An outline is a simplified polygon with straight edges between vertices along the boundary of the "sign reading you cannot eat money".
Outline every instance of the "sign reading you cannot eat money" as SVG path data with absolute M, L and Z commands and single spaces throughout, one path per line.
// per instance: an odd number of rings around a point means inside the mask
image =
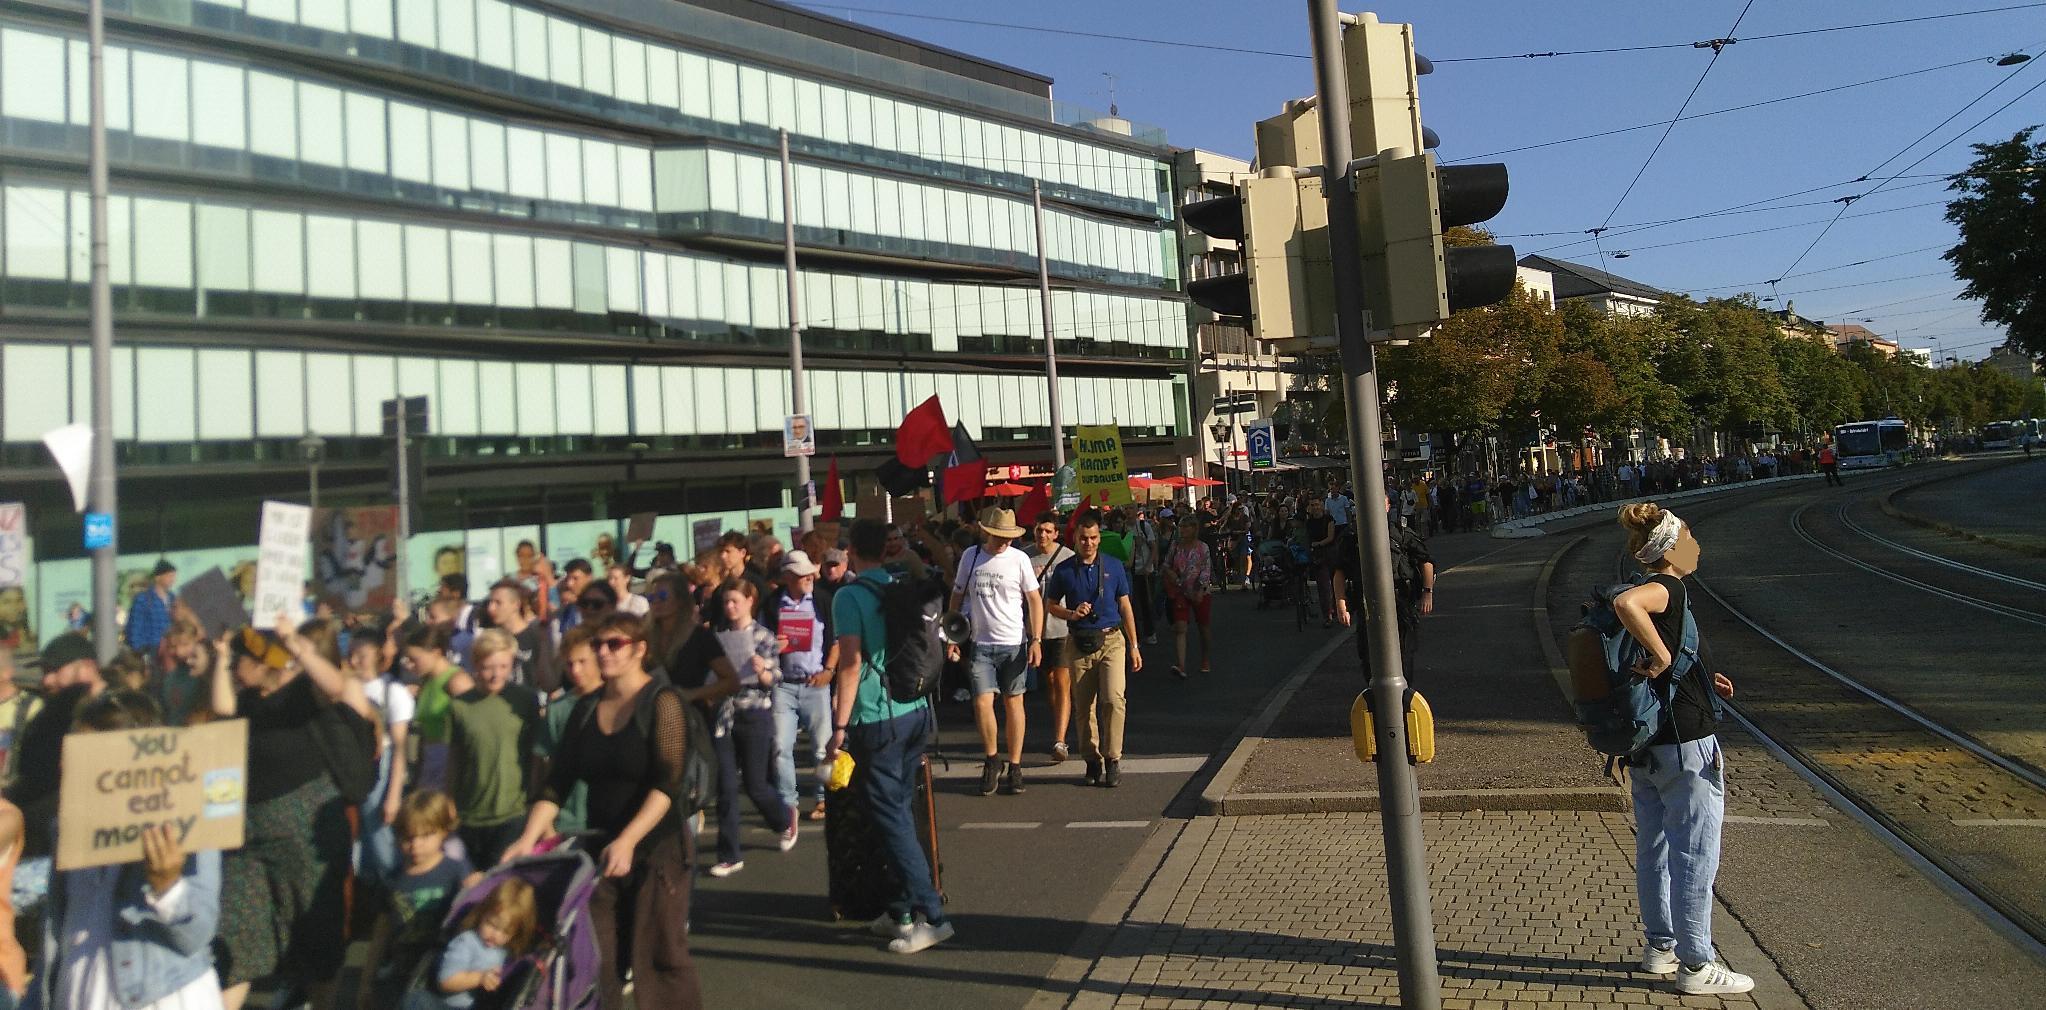
M 239 848 L 243 843 L 247 738 L 247 721 L 231 719 L 191 728 L 161 727 L 69 735 L 64 739 L 58 817 L 56 868 L 60 870 L 131 862 L 143 858 L 142 833 L 163 824 L 185 852 Z

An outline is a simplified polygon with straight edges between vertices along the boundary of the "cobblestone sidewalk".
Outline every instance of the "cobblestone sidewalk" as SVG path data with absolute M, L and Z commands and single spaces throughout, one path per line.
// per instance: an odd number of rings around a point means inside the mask
M 1361 1007 L 1398 1005 L 1398 989 L 1379 819 L 1374 813 L 1198 818 L 1189 825 L 1079 989 L 1075 1008 Z M 1803 1006 L 1723 907 L 1715 919 L 1715 936 L 1733 967 L 1758 976 L 1758 992 L 1742 997 L 1679 997 L 1664 979 L 1630 970 L 1639 950 L 1632 882 L 1632 830 L 1625 814 L 1564 811 L 1519 811 L 1424 814 L 1445 1009 L 1599 1008 L 1623 1005 L 1710 1007 Z

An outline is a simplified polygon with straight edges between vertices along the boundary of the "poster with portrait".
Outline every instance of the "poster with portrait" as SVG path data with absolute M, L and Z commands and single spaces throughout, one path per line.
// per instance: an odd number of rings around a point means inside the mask
M 395 505 L 357 508 L 323 508 L 314 514 L 312 539 L 315 589 L 319 598 L 344 611 L 380 611 L 389 609 L 394 595 L 398 515 Z

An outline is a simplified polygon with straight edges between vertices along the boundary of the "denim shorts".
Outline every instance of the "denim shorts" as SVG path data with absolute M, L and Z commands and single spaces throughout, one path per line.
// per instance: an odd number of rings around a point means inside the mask
M 1024 694 L 1027 684 L 1027 645 L 995 645 L 975 643 L 971 646 L 970 673 L 973 694 L 977 696 L 999 692 L 1005 696 L 1018 696 Z

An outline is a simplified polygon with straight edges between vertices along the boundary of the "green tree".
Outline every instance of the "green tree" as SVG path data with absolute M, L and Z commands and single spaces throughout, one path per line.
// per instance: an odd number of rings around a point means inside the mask
M 1961 296 L 1981 301 L 1981 319 L 2004 325 L 2013 344 L 2034 357 L 2046 356 L 2046 143 L 2033 143 L 2034 127 L 2028 127 L 2004 142 L 1974 145 L 1976 157 L 1967 169 L 1953 177 L 1948 188 L 1958 195 L 1949 203 L 1944 217 L 1959 227 L 1960 242 L 1944 254 L 1958 278 L 1968 283 Z

